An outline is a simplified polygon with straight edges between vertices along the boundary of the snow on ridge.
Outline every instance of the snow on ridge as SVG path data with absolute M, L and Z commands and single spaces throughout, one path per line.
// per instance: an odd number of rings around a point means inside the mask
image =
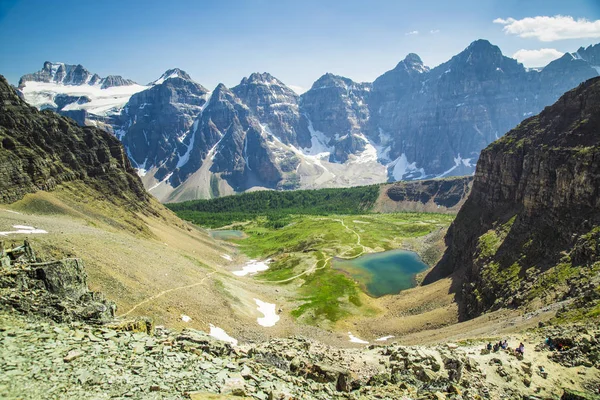
M 92 114 L 103 116 L 117 114 L 126 104 L 132 95 L 147 89 L 149 87 L 136 84 L 131 85 L 117 86 L 102 89 L 100 85 L 91 85 L 87 84 L 79 85 L 68 85 L 52 82 L 43 82 L 27 81 L 21 91 L 27 103 L 41 109 L 58 107 L 54 101 L 56 95 L 61 94 L 72 96 L 83 96 L 88 98 L 92 101 L 85 103 L 71 103 L 64 107 L 64 111 L 71 110 L 85 110 Z
M 466 167 L 470 167 L 471 168 L 476 166 L 472 164 L 471 163 L 472 158 L 465 159 L 461 158 L 460 153 L 457 155 L 458 156 L 453 158 L 455 165 L 453 166 L 449 169 L 436 177 L 437 178 L 445 177 L 446 176 L 457 168 L 460 167 L 461 164 Z
M 180 77 L 179 71 L 178 70 L 174 70 L 176 71 L 170 72 L 172 73 L 165 77 L 166 73 L 164 74 L 158 79 L 152 82 L 152 85 L 158 85 L 163 83 L 168 79 Z
M 352 163 L 362 164 L 372 162 L 377 162 L 379 157 L 377 148 L 362 134 L 353 135 L 359 138 L 365 142 L 365 150 L 358 155 L 356 155 L 354 159 L 349 162 Z

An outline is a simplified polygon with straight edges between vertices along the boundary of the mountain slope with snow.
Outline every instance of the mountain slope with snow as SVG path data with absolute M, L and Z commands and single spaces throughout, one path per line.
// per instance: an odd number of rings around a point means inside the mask
M 147 189 L 162 201 L 175 201 L 217 196 L 262 188 L 279 189 L 338 187 L 394 181 L 473 174 L 480 150 L 528 117 L 537 113 L 571 88 L 600 73 L 600 44 L 566 54 L 542 69 L 530 70 L 502 53 L 499 48 L 484 40 L 476 40 L 460 53 L 435 68 L 425 66 L 419 56 L 412 53 L 372 83 L 360 83 L 329 73 L 318 79 L 309 90 L 300 96 L 270 73 L 253 73 L 230 89 L 221 84 L 211 92 L 196 82 L 184 71 L 176 68 L 169 70 L 145 87 L 115 76 L 101 78 L 82 67 L 56 63 L 45 63 L 42 70 L 21 78 L 20 89 L 26 101 L 39 108 L 49 108 L 74 118 L 81 124 L 96 124 L 112 131 L 122 140 Z

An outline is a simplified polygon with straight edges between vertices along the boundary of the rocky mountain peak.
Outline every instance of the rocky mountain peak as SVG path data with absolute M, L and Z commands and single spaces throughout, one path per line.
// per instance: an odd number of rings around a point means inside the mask
M 122 86 L 126 86 L 135 84 L 137 83 L 132 80 L 123 78 L 122 76 L 118 75 L 110 75 L 108 76 L 102 80 L 102 84 L 101 88 L 104 89 L 111 87 Z M 98 75 L 94 74 L 94 77 L 98 77 Z
M 403 68 L 421 73 L 429 71 L 429 67 L 425 66 L 422 60 L 416 53 L 410 53 L 397 65 L 396 69 Z
M 226 100 L 232 97 L 234 95 L 233 94 L 230 89 L 226 87 L 223 83 L 219 83 L 212 93 L 209 103 Z
M 322 76 L 315 82 L 311 88 L 311 90 L 335 87 L 340 87 L 345 88 L 355 83 L 351 79 L 347 78 L 331 73 L 327 73 Z
M 246 84 L 250 83 L 259 84 L 272 84 L 283 85 L 283 83 L 274 77 L 270 74 L 266 72 L 260 73 L 256 72 L 251 74 L 248 78 L 243 78 L 240 84 Z
M 45 61 L 42 69 L 32 74 L 27 74 L 21 77 L 19 84 L 20 88 L 24 87 L 28 81 L 38 82 L 53 83 L 68 85 L 79 85 L 88 83 L 92 75 L 88 70 L 84 68 L 81 64 L 75 65 L 66 64 L 61 62 L 55 63 L 49 61 Z
M 155 80 L 148 85 L 158 85 L 163 83 L 167 80 L 173 78 L 179 78 L 190 81 L 193 81 L 191 77 L 184 71 L 178 68 L 171 68 L 173 69 L 169 69 L 162 74 L 159 79 Z
M 580 47 L 576 52 L 571 54 L 574 59 L 582 59 L 586 61 L 595 66 L 600 66 L 600 43 L 595 45 L 591 45 L 586 48 Z
M 455 58 L 462 63 L 470 65 L 480 65 L 485 64 L 496 65 L 501 63 L 504 57 L 499 47 L 492 44 L 487 40 L 480 39 L 473 42 L 462 52 L 458 54 Z

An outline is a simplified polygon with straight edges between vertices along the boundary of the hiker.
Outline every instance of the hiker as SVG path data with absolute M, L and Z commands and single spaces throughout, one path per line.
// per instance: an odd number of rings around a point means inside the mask
M 493 346 L 493 352 L 497 352 L 499 350 L 499 346 L 498 343 L 495 343 Z
M 493 347 L 491 343 L 492 342 L 488 342 L 487 346 L 487 350 L 490 351 L 491 351 Z
M 504 351 L 505 350 L 509 347 L 508 346 L 507 340 L 504 340 L 501 345 L 501 347 Z
M 516 355 L 519 356 L 523 357 L 524 355 L 524 344 L 521 342 L 518 348 L 516 349 L 515 350 Z

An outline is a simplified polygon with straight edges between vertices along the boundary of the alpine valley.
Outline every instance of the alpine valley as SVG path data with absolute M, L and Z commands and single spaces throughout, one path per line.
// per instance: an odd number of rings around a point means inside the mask
M 460 53 L 435 68 L 425 66 L 419 56 L 412 53 L 371 83 L 358 83 L 344 77 L 328 73 L 319 78 L 306 93 L 299 95 L 270 73 L 253 73 L 231 89 L 221 84 L 211 91 L 195 81 L 185 72 L 177 68 L 166 71 L 158 80 L 142 85 L 116 75 L 102 78 L 79 65 L 45 62 L 40 71 L 22 76 L 18 86 L 19 93 L 29 104 L 41 109 L 50 109 L 74 119 L 81 125 L 92 125 L 110 131 L 121 140 L 132 164 L 137 170 L 147 190 L 162 202 L 171 202 L 216 197 L 257 189 L 306 189 L 328 187 L 345 187 L 401 180 L 412 180 L 473 174 L 481 150 L 526 118 L 536 114 L 583 81 L 600 74 L 600 44 L 567 53 L 543 68 L 527 69 L 515 60 L 503 55 L 499 48 L 485 40 L 476 40 Z

